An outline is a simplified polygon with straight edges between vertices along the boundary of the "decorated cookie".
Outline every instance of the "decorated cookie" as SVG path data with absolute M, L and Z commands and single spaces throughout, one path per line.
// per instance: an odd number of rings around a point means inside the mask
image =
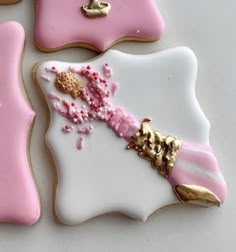
M 36 15 L 35 36 L 36 44 L 41 51 L 53 51 L 68 47 L 84 47 L 99 51 L 105 51 L 113 45 L 122 41 L 154 41 L 160 38 L 164 28 L 163 20 L 154 0 L 128 0 L 124 1 L 116 0 L 106 0 L 102 1 L 94 0 L 56 0 L 56 4 L 54 0 L 36 0 Z
M 14 4 L 22 0 L 0 0 L 0 4 Z
M 195 56 L 191 50 L 186 48 L 177 48 L 148 55 L 132 55 L 110 50 L 105 54 L 91 62 L 74 64 L 52 61 L 46 62 L 39 65 L 34 69 L 35 78 L 47 102 L 50 113 L 50 124 L 46 134 L 46 143 L 53 156 L 58 175 L 58 181 L 56 193 L 55 211 L 60 221 L 69 225 L 83 222 L 98 215 L 114 212 L 122 213 L 137 219 L 146 220 L 148 216 L 157 210 L 165 206 L 178 203 L 186 203 L 207 206 L 218 206 L 224 202 L 226 194 L 226 186 L 209 142 L 209 133 L 210 125 L 197 102 L 194 91 L 197 72 L 197 62 Z
M 1 121 L 0 142 L 0 222 L 8 222 L 29 225 L 34 223 L 39 219 L 40 211 L 39 199 L 35 183 L 31 171 L 28 153 L 28 143 L 30 139 L 30 131 L 33 119 L 35 114 L 26 102 L 21 89 L 19 72 L 20 66 L 21 56 L 23 49 L 25 37 L 24 31 L 21 25 L 15 22 L 0 23 L 0 112 Z

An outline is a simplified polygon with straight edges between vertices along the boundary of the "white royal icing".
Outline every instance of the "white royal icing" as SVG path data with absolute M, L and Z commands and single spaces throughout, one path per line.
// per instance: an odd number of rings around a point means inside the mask
M 61 222 L 71 225 L 80 223 L 96 216 L 112 212 L 119 212 L 140 220 L 146 220 L 149 215 L 161 207 L 179 202 L 173 193 L 170 184 L 164 179 L 142 159 L 138 158 L 136 153 L 125 149 L 127 142 L 117 137 L 104 123 L 94 122 L 94 133 L 90 136 L 84 136 L 83 149 L 79 151 L 76 147 L 77 131 L 65 134 L 61 129 L 68 121 L 52 109 L 52 100 L 48 95 L 52 92 L 63 99 L 73 101 L 72 97 L 60 93 L 55 87 L 55 74 L 45 70 L 54 66 L 61 72 L 73 68 L 78 69 L 88 64 L 94 69 L 102 73 L 104 64 L 108 63 L 113 71 L 108 83 L 119 83 L 119 87 L 113 100 L 115 104 L 124 107 L 126 111 L 134 115 L 140 122 L 144 118 L 149 116 L 152 120 L 152 126 L 165 134 L 170 133 L 186 140 L 209 145 L 209 131 L 210 125 L 203 113 L 195 97 L 195 85 L 197 73 L 197 61 L 193 52 L 187 48 L 175 48 L 148 55 L 131 55 L 111 50 L 90 62 L 74 64 L 53 61 L 42 63 L 37 70 L 36 77 L 48 104 L 50 112 L 50 125 L 46 134 L 46 142 L 53 156 L 58 174 L 58 181 L 55 208 L 57 216 Z

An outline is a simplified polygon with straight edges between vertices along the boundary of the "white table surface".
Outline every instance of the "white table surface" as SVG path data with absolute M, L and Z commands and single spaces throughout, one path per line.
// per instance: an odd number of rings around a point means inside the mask
M 236 206 L 234 192 L 236 193 L 236 156 L 235 152 L 236 132 L 236 86 L 234 73 L 236 65 L 236 33 L 235 29 L 236 19 L 236 1 L 230 0 L 219 1 L 209 0 L 190 1 L 186 0 L 156 0 L 163 15 L 166 25 L 166 32 L 160 41 L 148 44 L 136 43 L 122 43 L 113 47 L 124 52 L 135 53 L 148 53 L 178 46 L 187 46 L 193 49 L 198 58 L 199 66 L 199 71 L 196 90 L 199 102 L 212 125 L 211 134 L 211 142 L 228 185 L 228 197 L 224 205 L 220 208 L 204 208 L 172 207 L 151 216 L 145 224 L 126 217 L 110 215 L 96 218 L 81 225 L 70 227 L 58 224 L 54 219 L 52 198 L 54 175 L 53 166 L 45 147 L 43 138 L 46 125 L 46 108 L 31 78 L 31 68 L 37 61 L 52 60 L 57 60 L 73 62 L 88 60 L 95 56 L 95 53 L 85 49 L 69 49 L 49 54 L 41 53 L 35 48 L 33 39 L 34 21 L 34 1 L 24 0 L 20 3 L 12 6 L 0 6 L 0 22 L 11 20 L 17 20 L 25 26 L 27 39 L 23 61 L 23 76 L 27 91 L 37 114 L 32 136 L 31 155 L 34 173 L 37 181 L 42 203 L 42 215 L 40 220 L 36 225 L 29 227 L 24 227 L 7 224 L 0 224 L 0 251 L 4 252 L 13 251 L 80 251 L 85 252 L 128 251 L 142 252 L 189 251 L 193 252 L 202 251 L 226 252 L 236 251 Z

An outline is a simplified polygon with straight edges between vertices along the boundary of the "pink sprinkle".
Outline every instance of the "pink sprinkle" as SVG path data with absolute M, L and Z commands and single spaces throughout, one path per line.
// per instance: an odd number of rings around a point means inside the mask
M 92 125 L 88 126 L 90 127 L 78 128 L 78 133 L 81 134 L 91 135 L 93 132 L 93 126 Z
M 57 102 L 54 102 L 53 105 L 54 110 L 59 114 L 65 117 L 67 116 L 67 111 L 65 107 L 61 106 L 61 104 Z
M 65 125 L 64 127 L 63 125 L 62 131 L 65 133 L 71 133 L 73 129 L 73 127 L 69 125 Z
M 106 64 L 108 63 L 104 64 L 103 69 L 103 73 L 106 78 L 111 78 L 112 74 L 112 71 L 108 64 Z
M 76 146 L 78 150 L 81 150 L 83 147 L 83 139 L 84 138 L 80 137 L 77 139 Z
M 54 67 L 49 68 L 47 67 L 44 69 L 48 72 L 50 72 L 57 75 L 58 73 L 58 69 L 57 71 L 56 67 L 52 66 Z
M 70 72 L 75 73 L 76 72 L 75 68 L 74 68 L 70 66 L 69 69 Z
M 115 96 L 117 91 L 118 90 L 120 86 L 119 83 L 116 82 L 112 84 L 111 88 L 111 92 L 112 96 Z
M 61 98 L 54 93 L 52 92 L 48 94 L 48 96 L 49 98 L 54 100 L 61 101 Z
M 50 82 L 51 80 L 51 78 L 46 76 L 41 76 L 41 79 L 47 82 Z

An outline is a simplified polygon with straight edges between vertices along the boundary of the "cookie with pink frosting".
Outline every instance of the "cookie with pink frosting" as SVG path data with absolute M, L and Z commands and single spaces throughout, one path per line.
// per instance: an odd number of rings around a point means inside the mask
M 158 40 L 161 36 L 163 32 L 164 26 L 163 20 L 154 0 L 128 0 L 124 1 L 110 0 L 105 1 L 95 0 L 56 0 L 36 0 L 36 12 L 35 39 L 37 47 L 43 51 L 53 51 L 69 47 L 84 47 L 101 52 L 105 51 L 116 43 L 123 41 L 140 41 L 145 42 Z
M 29 149 L 29 143 L 32 124 L 35 114 L 23 96 L 22 91 L 21 77 L 19 73 L 25 38 L 25 33 L 23 28 L 19 23 L 13 22 L 0 23 L 0 113 L 1 120 L 0 143 L 0 222 L 9 222 L 19 224 L 30 225 L 38 221 L 40 214 L 40 209 L 39 198 L 35 182 L 32 174 L 28 151 Z
M 59 220 L 64 223 L 71 225 L 83 222 L 93 217 L 107 213 L 119 212 L 140 220 L 144 220 L 155 211 L 166 206 L 178 203 L 191 205 L 210 206 L 219 206 L 224 202 L 226 195 L 226 185 L 209 140 L 210 124 L 198 103 L 195 93 L 195 85 L 197 74 L 197 61 L 193 52 L 187 48 L 177 48 L 146 55 L 132 55 L 111 50 L 93 61 L 86 63 L 71 63 L 52 61 L 41 63 L 34 70 L 35 79 L 41 90 L 49 108 L 50 118 L 50 123 L 45 137 L 47 146 L 52 154 L 57 171 L 58 181 L 55 200 L 55 211 Z

